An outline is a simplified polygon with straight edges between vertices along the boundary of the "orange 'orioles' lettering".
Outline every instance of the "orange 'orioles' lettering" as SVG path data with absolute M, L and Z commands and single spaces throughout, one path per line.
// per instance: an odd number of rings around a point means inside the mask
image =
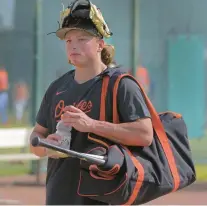
M 55 110 L 55 118 L 58 119 L 59 119 L 64 112 L 65 104 L 63 100 L 60 100 L 58 104 L 56 105 Z
M 89 102 L 83 100 L 78 103 L 77 104 L 75 103 L 72 105 L 79 109 L 83 111 L 85 113 L 89 113 L 91 110 L 93 105 L 91 101 L 87 101 Z M 60 100 L 56 106 L 55 109 L 55 118 L 57 122 L 59 121 L 61 116 L 64 112 L 65 104 L 64 100 Z
M 75 104 L 77 103 L 72 104 L 77 108 L 81 110 L 85 113 L 87 113 L 91 111 L 93 105 L 91 101 L 86 102 L 88 101 L 82 101 L 84 100 L 80 101 L 79 103 Z

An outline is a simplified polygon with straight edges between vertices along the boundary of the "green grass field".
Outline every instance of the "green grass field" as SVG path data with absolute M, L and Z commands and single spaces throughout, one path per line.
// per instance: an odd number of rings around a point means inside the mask
M 29 166 L 30 166 L 29 162 L 25 162 L 24 164 L 14 163 L 5 163 L 3 164 L 1 163 L 0 177 L 7 176 L 13 176 L 20 175 L 29 174 L 30 170 Z
M 197 180 L 200 181 L 207 181 L 207 148 L 206 150 L 207 144 L 207 137 L 200 140 L 191 140 L 190 142 L 194 159 L 196 164 Z M 31 170 L 31 165 L 29 161 L 19 163 L 7 162 L 6 163 L 0 162 L 0 169 L 1 167 L 0 173 L 0 177 L 2 176 L 19 175 L 28 174 Z M 0 151 L 0 154 L 13 153 L 20 153 L 21 151 L 21 149 L 5 149 Z M 204 165 L 203 163 L 203 159 L 204 160 L 206 161 Z
M 5 162 L 0 162 L 0 177 L 3 176 L 17 175 L 28 174 L 30 165 L 28 161 L 26 161 L 21 163 Z M 13 149 L 2 149 L 0 152 L 0 154 L 7 154 L 12 153 L 16 154 L 21 153 L 21 149 L 17 148 Z
M 190 144 L 192 151 L 193 158 L 196 166 L 197 177 L 198 181 L 207 181 L 207 134 L 206 136 L 200 139 L 192 139 L 190 140 Z
M 198 181 L 207 181 L 207 164 L 205 165 L 196 165 L 197 180 Z
M 193 158 L 196 164 L 197 163 L 203 163 L 207 164 L 207 136 L 203 137 L 205 138 L 199 139 L 194 139 L 190 140 L 190 145 L 192 150 Z

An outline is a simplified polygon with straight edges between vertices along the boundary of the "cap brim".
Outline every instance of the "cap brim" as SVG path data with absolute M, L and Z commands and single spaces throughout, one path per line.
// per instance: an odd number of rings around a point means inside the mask
M 72 30 L 79 30 L 84 31 L 88 33 L 93 36 L 97 36 L 94 32 L 93 30 L 78 28 L 74 27 L 75 28 L 62 28 L 57 30 L 56 32 L 56 36 L 62 40 L 64 40 L 68 32 Z

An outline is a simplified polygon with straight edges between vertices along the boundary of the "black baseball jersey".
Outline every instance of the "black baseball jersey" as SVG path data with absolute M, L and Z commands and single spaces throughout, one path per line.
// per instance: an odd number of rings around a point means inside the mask
M 90 117 L 97 120 L 99 119 L 102 82 L 102 74 L 101 74 L 90 80 L 84 83 L 80 84 L 77 83 L 74 78 L 74 72 L 70 71 L 52 83 L 46 92 L 43 99 L 36 119 L 37 123 L 46 128 L 48 128 L 50 134 L 55 133 L 56 129 L 56 125 L 60 118 L 65 106 L 73 105 L 85 112 Z M 77 193 L 80 171 L 80 160 L 72 158 L 55 159 L 49 158 L 48 161 L 46 185 L 46 205 L 99 205 L 103 203 L 79 196 Z M 121 122 L 133 122 L 140 118 L 151 117 L 137 84 L 131 78 L 123 78 L 120 83 L 118 90 L 118 110 Z M 72 136 L 71 149 L 80 152 L 84 152 L 84 150 L 87 146 L 88 142 L 87 137 L 87 133 L 81 133 L 72 128 Z M 112 105 L 109 103 L 107 110 L 108 120 L 111 117 Z

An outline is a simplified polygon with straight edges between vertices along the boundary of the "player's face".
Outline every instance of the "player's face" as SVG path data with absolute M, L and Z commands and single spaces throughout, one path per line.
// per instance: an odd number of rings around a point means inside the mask
M 104 46 L 104 42 L 100 39 L 95 37 L 84 31 L 80 30 L 70 30 L 72 31 L 68 32 L 65 39 L 66 43 L 66 49 L 68 58 L 72 64 L 78 67 L 83 67 L 85 66 L 92 61 L 93 61 L 97 58 L 100 58 L 100 53 Z

